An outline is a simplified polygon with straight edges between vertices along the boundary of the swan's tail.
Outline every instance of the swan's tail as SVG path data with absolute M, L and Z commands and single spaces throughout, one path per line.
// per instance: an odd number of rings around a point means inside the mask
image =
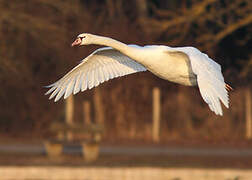
M 226 84 L 225 85 L 225 89 L 226 87 L 227 91 L 232 91 L 233 89 L 230 85 Z

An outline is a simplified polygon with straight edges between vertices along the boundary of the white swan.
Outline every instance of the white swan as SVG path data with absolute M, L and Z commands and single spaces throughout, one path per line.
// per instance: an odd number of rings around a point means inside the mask
M 45 95 L 52 93 L 49 98 L 50 99 L 55 98 L 55 102 L 59 100 L 64 94 L 64 98 L 67 98 L 71 93 L 75 94 L 81 91 L 95 87 L 104 82 L 114 78 L 134 73 L 148 70 L 159 77 L 166 80 L 185 85 L 192 86 L 198 85 L 201 94 L 205 102 L 209 105 L 210 109 L 218 115 L 223 115 L 220 100 L 228 109 L 229 105 L 228 92 L 226 91 L 231 89 L 231 87 L 225 83 L 221 70 L 221 66 L 214 61 L 205 54 L 193 47 L 180 47 L 172 48 L 167 46 L 157 45 L 142 46 L 132 45 L 127 45 L 111 38 L 94 35 L 86 33 L 78 35 L 77 39 L 72 43 L 72 46 L 94 44 L 101 45 L 110 47 L 99 48 L 87 57 L 78 65 L 69 72 L 62 78 L 56 82 L 48 86 L 50 88 Z

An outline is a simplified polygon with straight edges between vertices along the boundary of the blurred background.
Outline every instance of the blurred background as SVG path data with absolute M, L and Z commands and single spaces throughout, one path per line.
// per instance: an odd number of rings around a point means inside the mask
M 63 122 L 70 118 L 71 123 L 82 123 L 88 118 L 92 126 L 85 135 L 71 132 L 71 136 L 67 135 L 67 139 L 88 139 L 90 135 L 97 126 L 102 127 L 102 134 L 95 140 L 105 146 L 132 146 L 165 147 L 169 146 L 178 147 L 205 147 L 250 148 L 252 144 L 251 100 L 252 76 L 252 2 L 248 0 L 115 0 L 53 0 L 14 0 L 10 1 L 0 0 L 0 80 L 1 84 L 0 93 L 0 138 L 1 144 L 36 144 L 55 137 L 62 137 L 57 130 L 51 128 L 54 122 Z M 71 49 L 70 45 L 77 35 L 84 32 L 107 36 L 129 44 L 147 45 L 154 44 L 161 44 L 169 46 L 193 46 L 206 53 L 222 66 L 222 71 L 226 82 L 235 89 L 230 94 L 230 109 L 224 108 L 224 116 L 217 116 L 211 112 L 201 97 L 197 87 L 187 87 L 179 85 L 160 79 L 148 72 L 139 73 L 105 82 L 98 87 L 78 94 L 70 98 L 68 106 L 64 100 L 55 103 L 43 94 L 48 90 L 43 87 L 56 81 L 98 47 L 94 45 Z M 154 138 L 153 102 L 154 88 L 158 90 L 160 101 L 160 117 L 156 134 Z M 251 167 L 251 163 L 245 161 L 236 167 Z M 9 163 L 11 159 L 6 158 L 1 164 Z M 151 160 L 145 163 L 153 164 Z M 177 162 L 176 157 L 172 162 Z M 201 166 L 201 160 L 197 166 Z

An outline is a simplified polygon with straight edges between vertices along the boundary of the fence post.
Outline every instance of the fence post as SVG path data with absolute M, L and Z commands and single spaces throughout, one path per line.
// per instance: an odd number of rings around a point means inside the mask
M 101 93 L 99 88 L 95 88 L 94 93 L 94 101 L 95 115 L 95 119 L 96 123 L 98 123 L 104 125 L 104 111 L 102 101 Z
M 252 135 L 252 109 L 251 96 L 251 92 L 250 88 L 247 88 L 246 91 L 245 96 L 245 100 L 246 104 L 245 105 L 246 121 L 246 137 L 247 139 L 251 139 Z
M 94 105 L 95 119 L 95 123 L 99 125 L 104 127 L 105 116 L 104 113 L 104 109 L 102 101 L 102 97 L 101 92 L 99 88 L 95 88 L 94 93 Z M 95 132 L 94 137 L 96 141 L 100 141 L 101 139 L 101 133 L 96 133 Z
M 65 110 L 66 124 L 71 125 L 73 124 L 73 120 L 74 106 L 74 100 L 73 95 L 70 95 L 66 100 Z M 72 132 L 67 132 L 66 137 L 67 135 L 67 140 L 71 140 L 73 139 L 73 135 Z
M 90 102 L 88 101 L 84 101 L 83 104 L 83 109 L 84 123 L 86 125 L 91 124 L 91 119 L 90 115 L 91 111 L 90 106 Z
M 160 89 L 156 87 L 153 90 L 153 115 L 152 134 L 152 138 L 154 142 L 159 142 L 160 138 L 160 116 L 161 112 L 160 103 Z

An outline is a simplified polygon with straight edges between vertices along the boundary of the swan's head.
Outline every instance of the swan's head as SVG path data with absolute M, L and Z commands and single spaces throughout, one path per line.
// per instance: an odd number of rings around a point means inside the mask
M 71 45 L 72 46 L 78 46 L 92 44 L 92 39 L 94 38 L 92 38 L 94 35 L 86 33 L 81 33 L 83 34 L 79 34 L 76 39 Z

